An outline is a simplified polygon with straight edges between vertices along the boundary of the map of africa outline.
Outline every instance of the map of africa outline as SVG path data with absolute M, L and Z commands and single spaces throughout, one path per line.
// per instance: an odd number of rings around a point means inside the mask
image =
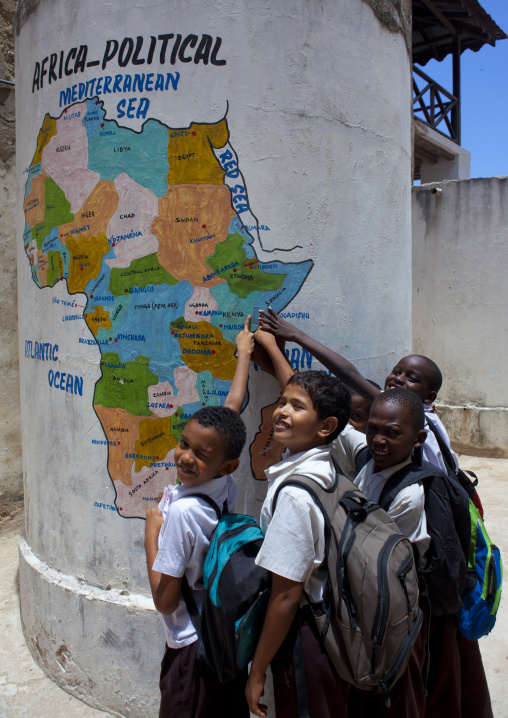
M 108 472 L 115 488 L 117 513 L 126 518 L 142 518 L 165 486 L 177 478 L 172 456 L 186 421 L 201 406 L 224 404 L 236 366 L 235 338 L 247 315 L 269 306 L 281 312 L 300 290 L 313 265 L 311 260 L 293 263 L 278 261 L 260 262 L 254 249 L 254 234 L 267 229 L 252 213 L 238 155 L 230 144 L 227 117 L 212 124 L 192 122 L 187 128 L 173 128 L 155 119 L 147 120 L 138 132 L 107 119 L 103 104 L 95 97 L 66 107 L 57 119 L 46 114 L 37 139 L 37 146 L 29 170 L 24 199 L 25 229 L 23 240 L 34 282 L 41 289 L 65 280 L 69 294 L 86 295 L 83 317 L 101 353 L 101 376 L 94 388 L 93 406 L 108 444 Z M 267 428 L 259 434 L 264 444 Z

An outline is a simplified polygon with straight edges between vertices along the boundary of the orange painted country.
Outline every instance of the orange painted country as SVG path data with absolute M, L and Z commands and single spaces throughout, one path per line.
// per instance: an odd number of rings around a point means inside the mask
M 233 380 L 236 366 L 235 345 L 224 338 L 219 328 L 206 321 L 188 322 L 181 320 L 171 323 L 171 334 L 179 341 L 182 360 L 193 372 L 210 371 L 213 377 L 223 380 Z
M 135 453 L 135 446 L 139 436 L 139 425 L 146 417 L 135 416 L 120 408 L 109 408 L 95 404 L 94 408 L 97 414 L 107 440 L 116 443 L 108 445 L 108 470 L 112 479 L 121 481 L 127 485 L 132 485 L 131 473 L 132 461 L 125 460 L 125 453 Z
M 84 292 L 87 285 L 92 278 L 97 279 L 99 274 L 103 256 L 108 253 L 110 248 L 106 234 L 101 234 L 97 236 L 75 239 L 68 237 L 66 243 L 70 255 L 69 266 L 68 289 L 69 293 Z
M 221 148 L 227 143 L 229 135 L 225 119 L 213 124 L 198 124 L 192 123 L 187 130 L 169 130 L 168 149 L 169 168 L 168 179 L 168 185 L 193 184 L 213 184 L 222 185 L 225 174 L 215 156 L 212 147 Z
M 213 254 L 218 243 L 226 240 L 231 220 L 236 214 L 232 208 L 230 189 L 225 185 L 181 185 L 169 188 L 167 195 L 159 199 L 159 214 L 152 224 L 151 230 L 159 241 L 158 258 L 160 263 L 172 276 L 181 281 L 187 280 L 194 286 L 203 286 L 210 288 L 226 281 L 218 277 L 205 279 L 212 273 L 205 260 Z
M 43 253 L 42 250 L 38 250 L 37 255 L 37 275 L 39 276 L 40 284 L 40 288 L 47 286 L 47 274 L 49 262 L 48 259 L 48 255 Z
M 137 455 L 146 458 L 136 458 L 135 472 L 139 472 L 143 466 L 149 467 L 153 463 L 162 460 L 166 456 L 169 451 L 177 446 L 178 442 L 177 438 L 171 433 L 171 417 L 156 417 L 152 418 L 146 418 L 140 423 L 139 432 L 139 437 L 134 450 Z
M 106 330 L 110 330 L 112 325 L 109 313 L 110 311 L 104 310 L 102 306 L 95 306 L 94 313 L 85 313 L 84 317 L 87 324 L 92 333 L 96 337 L 98 332 L 101 327 L 105 328 Z
M 24 213 L 28 224 L 32 228 L 44 221 L 45 215 L 45 181 L 47 174 L 43 173 L 32 178 L 29 193 L 24 199 Z
M 42 161 L 42 155 L 43 151 L 53 136 L 57 135 L 56 120 L 46 113 L 43 124 L 38 136 L 37 143 L 37 148 L 31 164 L 33 165 Z
M 262 409 L 262 421 L 257 433 L 250 447 L 251 463 L 252 470 L 256 479 L 261 480 L 266 480 L 265 470 L 281 460 L 284 450 L 284 446 L 273 439 L 273 425 L 272 418 L 277 402 Z
M 113 181 L 100 181 L 91 192 L 81 209 L 75 213 L 73 222 L 60 225 L 59 230 L 59 237 L 62 244 L 67 244 L 67 240 L 71 238 L 96 236 L 107 233 L 107 227 L 112 216 L 118 208 L 119 197 Z

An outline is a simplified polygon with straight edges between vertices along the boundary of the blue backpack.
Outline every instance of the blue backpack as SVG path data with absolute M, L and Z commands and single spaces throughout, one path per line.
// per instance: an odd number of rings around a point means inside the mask
M 473 472 L 466 472 L 460 469 L 456 470 L 452 455 L 441 435 L 432 422 L 428 421 L 427 426 L 435 436 L 442 453 L 450 479 L 459 482 L 469 497 L 468 507 L 470 524 L 469 545 L 465 552 L 468 572 L 473 578 L 472 584 L 467 585 L 462 597 L 462 606 L 456 614 L 459 630 L 468 640 L 476 640 L 488 634 L 494 626 L 501 596 L 503 570 L 499 548 L 491 541 L 483 521 L 483 512 L 478 509 L 482 506 L 476 491 L 478 480 Z
M 471 519 L 471 547 L 468 566 L 475 571 L 477 579 L 476 586 L 462 597 L 462 607 L 457 614 L 458 628 L 468 640 L 476 640 L 488 634 L 494 626 L 501 596 L 502 582 L 502 563 L 499 549 L 491 542 L 482 519 L 478 510 L 470 499 L 469 507 Z
M 210 497 L 202 494 L 191 495 L 203 499 L 216 510 L 218 523 L 212 538 L 203 568 L 204 588 L 201 614 L 198 610 L 185 576 L 182 582 L 182 593 L 190 616 L 199 638 L 197 658 L 211 668 L 222 683 L 235 677 L 252 659 L 262 628 L 271 589 L 271 573 L 256 565 L 255 559 L 263 541 L 263 535 L 253 516 L 229 513 L 225 502 L 222 512 Z

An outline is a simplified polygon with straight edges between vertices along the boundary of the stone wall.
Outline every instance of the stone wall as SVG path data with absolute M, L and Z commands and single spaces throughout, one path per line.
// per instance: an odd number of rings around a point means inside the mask
M 449 432 L 454 448 L 463 453 L 499 457 L 508 457 L 508 386 L 505 375 L 506 358 L 508 351 L 508 283 L 505 276 L 508 259 L 507 231 L 508 223 L 508 177 L 451 181 L 413 187 L 413 351 L 432 357 L 441 368 L 444 378 L 443 388 L 439 394 L 437 408 Z
M 15 122 L 14 89 L 0 82 L 0 305 L 0 361 L 3 379 L 0 386 L 0 515 L 8 513 L 12 505 L 22 500 L 23 490 L 22 475 L 19 393 L 17 313 L 15 219 L 16 186 L 15 179 Z M 14 81 L 14 48 L 12 26 L 14 11 L 16 4 L 15 0 L 0 0 L 0 79 Z

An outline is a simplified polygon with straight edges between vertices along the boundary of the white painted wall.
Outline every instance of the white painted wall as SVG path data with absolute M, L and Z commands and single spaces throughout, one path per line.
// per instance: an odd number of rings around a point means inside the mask
M 355 361 L 358 368 L 377 380 L 410 348 L 411 292 L 410 199 L 410 64 L 403 34 L 386 29 L 368 3 L 358 0 L 281 0 L 273 4 L 231 1 L 137 2 L 20 2 L 17 53 L 18 192 L 23 197 L 26 175 L 45 114 L 60 116 L 60 91 L 74 83 L 133 68 L 90 67 L 82 74 L 32 90 L 35 64 L 53 53 L 86 43 L 90 59 L 102 58 L 107 39 L 143 36 L 147 45 L 150 36 L 163 32 L 221 35 L 224 66 L 178 65 L 181 76 L 178 92 L 151 94 L 149 115 L 172 127 L 187 127 L 191 121 L 218 122 L 227 113 L 231 144 L 237 153 L 254 215 L 271 230 L 254 243 L 262 261 L 315 262 L 311 274 L 286 311 L 309 313 L 309 319 L 299 320 L 302 328 Z M 115 505 L 115 492 L 107 470 L 107 449 L 90 441 L 104 437 L 92 405 L 94 384 L 100 378 L 100 353 L 96 346 L 79 344 L 79 338 L 91 336 L 83 320 L 62 322 L 62 301 L 70 301 L 64 281 L 41 290 L 33 283 L 23 245 L 24 216 L 22 203 L 18 203 L 18 234 L 20 349 L 24 460 L 26 475 L 27 548 L 21 553 L 22 583 L 30 589 L 22 611 L 28 643 L 57 681 L 89 702 L 126 715 L 153 715 L 157 701 L 157 672 L 162 643 L 153 639 L 153 612 L 138 616 L 130 653 L 124 649 L 130 616 L 122 602 L 97 600 L 83 608 L 83 595 L 73 590 L 73 576 L 91 590 L 126 591 L 139 602 L 149 594 L 143 548 L 144 521 L 124 518 L 95 504 Z M 137 671 L 138 656 L 146 656 L 152 678 L 142 699 L 109 690 L 112 654 L 127 675 Z M 244 414 L 251 438 L 258 428 L 261 408 L 275 400 L 276 384 L 252 373 L 250 402 Z M 246 449 L 238 476 L 240 487 L 239 510 L 258 511 L 266 487 L 251 478 Z M 57 391 L 48 384 L 49 368 L 83 376 L 83 397 Z M 53 364 L 25 357 L 26 339 L 58 344 L 58 361 Z M 79 671 L 71 679 L 57 667 L 62 644 Z M 117 104 L 122 95 L 103 95 L 109 119 L 117 117 Z M 373 3 L 382 16 L 389 16 L 396 2 Z M 54 570 L 71 577 L 65 591 L 54 579 Z M 120 123 L 139 131 L 142 122 L 123 118 Z M 67 627 L 61 617 L 71 612 Z
M 441 368 L 445 382 L 438 398 L 438 407 L 456 448 L 461 451 L 478 455 L 508 456 L 508 386 L 504 374 L 508 344 L 506 312 L 508 305 L 508 284 L 506 280 L 508 211 L 508 177 L 497 177 L 444 182 L 413 187 L 413 351 L 430 356 Z

